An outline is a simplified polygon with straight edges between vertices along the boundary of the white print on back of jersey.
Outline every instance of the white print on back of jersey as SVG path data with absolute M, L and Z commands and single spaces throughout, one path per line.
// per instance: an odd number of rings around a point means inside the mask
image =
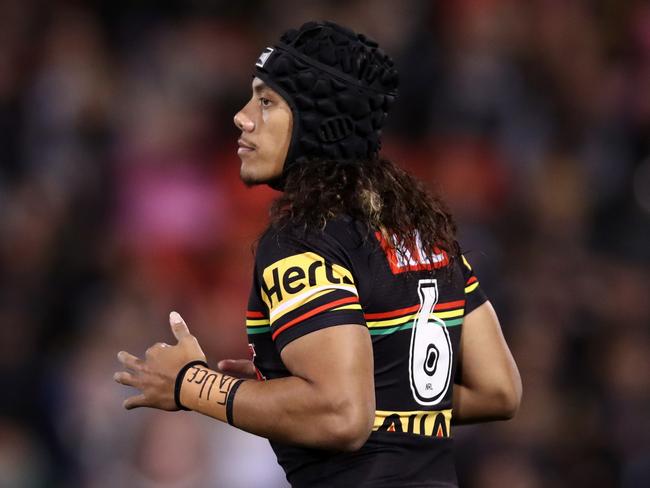
M 411 267 L 421 265 L 430 265 L 443 262 L 445 258 L 444 254 L 440 253 L 434 254 L 429 258 L 425 252 L 423 246 L 419 232 L 416 235 L 416 248 L 417 256 L 413 256 L 410 250 L 400 245 L 399 247 L 400 251 L 396 255 L 398 267 L 403 268 Z M 395 242 L 395 237 L 392 238 Z
M 395 235 L 391 236 L 391 243 L 389 244 L 381 233 L 377 231 L 376 236 L 380 243 L 382 248 L 386 254 L 391 270 L 395 274 L 410 271 L 437 269 L 446 266 L 449 262 L 448 256 L 444 251 L 434 248 L 434 252 L 425 252 L 420 235 L 416 232 L 414 249 L 410 249 L 405 246 L 403 242 L 399 243 Z
M 418 292 L 420 299 L 420 308 L 418 312 L 412 329 L 409 362 L 410 387 L 416 402 L 421 405 L 436 405 L 442 401 L 450 385 L 453 355 L 449 334 L 443 322 L 432 314 L 439 297 L 438 292 L 437 279 L 423 279 L 418 281 Z

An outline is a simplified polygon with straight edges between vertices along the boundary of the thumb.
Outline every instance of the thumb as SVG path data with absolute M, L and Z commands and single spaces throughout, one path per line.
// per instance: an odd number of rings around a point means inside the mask
M 244 359 L 228 359 L 219 361 L 217 366 L 219 370 L 225 373 L 242 377 L 253 378 L 257 378 L 255 367 L 252 361 Z
M 185 322 L 177 312 L 173 311 L 169 314 L 170 325 L 173 333 L 176 339 L 179 341 L 182 339 L 191 335 L 189 330 Z

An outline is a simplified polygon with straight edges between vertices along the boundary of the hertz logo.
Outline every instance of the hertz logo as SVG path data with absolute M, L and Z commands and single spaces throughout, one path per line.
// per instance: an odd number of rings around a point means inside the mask
M 352 275 L 346 268 L 332 263 L 319 255 L 311 252 L 307 252 L 282 259 L 265 268 L 263 272 L 263 279 L 261 284 L 262 298 L 271 311 L 295 296 L 302 293 L 330 288 L 354 288 L 354 283 Z

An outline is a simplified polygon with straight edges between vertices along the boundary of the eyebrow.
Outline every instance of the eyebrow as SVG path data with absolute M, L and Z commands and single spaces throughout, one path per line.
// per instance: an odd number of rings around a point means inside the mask
M 262 83 L 256 84 L 253 88 L 253 92 L 256 94 L 258 94 L 268 89 L 268 87 L 264 82 L 260 82 Z

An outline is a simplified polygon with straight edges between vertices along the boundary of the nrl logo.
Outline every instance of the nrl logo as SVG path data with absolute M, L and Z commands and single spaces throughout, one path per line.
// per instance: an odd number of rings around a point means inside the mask
M 274 48 L 268 47 L 264 49 L 264 50 L 258 59 L 256 63 L 256 66 L 262 68 L 274 50 Z

